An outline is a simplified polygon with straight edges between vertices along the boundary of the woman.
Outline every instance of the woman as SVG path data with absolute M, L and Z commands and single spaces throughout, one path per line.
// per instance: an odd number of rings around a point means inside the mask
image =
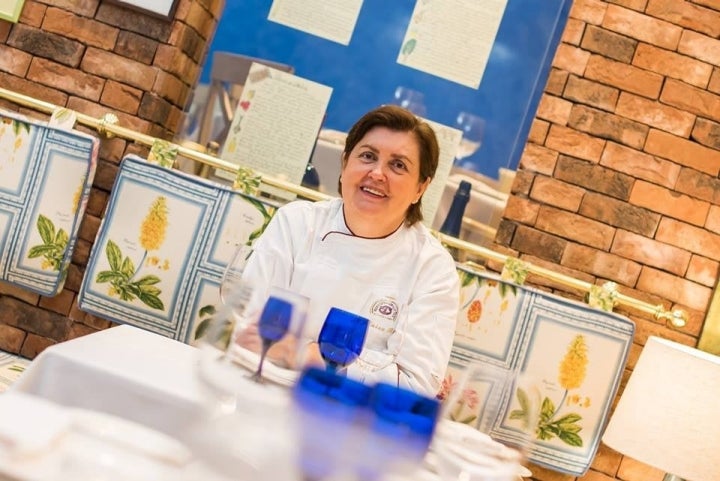
M 368 318 L 370 322 L 361 360 L 348 367 L 348 375 L 369 383 L 384 381 L 430 396 L 438 392 L 450 355 L 458 308 L 459 282 L 452 257 L 422 224 L 421 199 L 437 169 L 439 149 L 432 127 L 398 106 L 383 106 L 365 114 L 349 131 L 343 153 L 339 190 L 342 198 L 318 202 L 296 201 L 279 208 L 257 244 L 243 276 L 261 285 L 278 285 L 307 296 L 311 301 L 306 332 L 315 341 L 329 309 L 334 306 Z M 317 345 L 310 345 L 311 357 L 319 357 Z M 388 363 L 375 362 L 384 353 Z

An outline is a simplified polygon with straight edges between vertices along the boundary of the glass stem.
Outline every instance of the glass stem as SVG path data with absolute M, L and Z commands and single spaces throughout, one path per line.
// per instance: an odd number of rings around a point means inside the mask
M 268 351 L 274 342 L 273 340 L 267 339 L 262 339 L 262 344 L 259 363 L 258 366 L 257 371 L 253 374 L 252 378 L 257 381 L 262 381 L 262 376 L 261 374 L 265 358 Z

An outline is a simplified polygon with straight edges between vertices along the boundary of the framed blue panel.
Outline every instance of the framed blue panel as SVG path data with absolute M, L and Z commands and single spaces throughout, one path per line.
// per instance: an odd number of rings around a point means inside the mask
M 459 112 L 465 111 L 484 117 L 487 122 L 482 147 L 473 155 L 463 160 L 461 166 L 497 179 L 499 167 L 517 168 L 549 71 L 551 62 L 564 29 L 572 0 L 509 0 L 480 85 L 477 90 L 398 64 L 396 60 L 415 5 L 414 0 L 365 0 L 349 45 L 343 45 L 266 20 L 273 0 L 244 0 L 240 2 L 227 2 L 207 58 L 211 59 L 213 51 L 227 51 L 293 65 L 296 75 L 334 87 L 324 127 L 345 132 L 367 110 L 392 101 L 396 87 L 404 86 L 424 93 L 427 118 L 446 125 L 453 125 Z M 210 64 L 208 60 L 201 77 L 203 83 L 209 83 Z
M 140 157 L 128 155 L 122 161 L 102 223 L 92 248 L 78 298 L 79 309 L 116 322 L 133 325 L 171 338 L 190 343 L 194 341 L 194 330 L 206 307 L 219 303 L 219 285 L 226 266 L 239 245 L 249 243 L 265 228 L 276 208 L 275 204 L 242 195 L 226 186 L 204 179 L 149 163 Z
M 461 281 L 461 302 L 449 370 L 443 385 L 446 389 L 456 381 L 469 363 L 478 362 L 517 371 L 538 382 L 539 388 L 529 400 L 541 412 L 528 458 L 533 463 L 576 476 L 583 475 L 592 463 L 627 361 L 635 330 L 634 323 L 625 317 L 529 287 L 517 285 L 501 279 L 496 273 L 472 271 L 461 266 L 458 270 Z M 502 393 L 505 405 L 492 428 L 492 434 L 496 439 L 512 442 L 518 431 L 518 418 L 510 415 L 513 410 L 523 409 L 520 405 L 520 386 L 512 393 Z M 454 409 L 460 422 L 474 423 L 482 417 L 481 405 L 470 409 L 469 405 Z

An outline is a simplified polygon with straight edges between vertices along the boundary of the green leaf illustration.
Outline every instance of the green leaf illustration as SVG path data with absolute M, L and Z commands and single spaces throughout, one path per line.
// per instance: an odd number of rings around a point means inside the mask
M 119 271 L 122 260 L 122 255 L 121 251 L 117 245 L 112 240 L 108 240 L 106 247 L 106 254 L 111 270 L 115 271 Z
M 403 45 L 401 53 L 406 56 L 411 54 L 413 51 L 416 45 L 417 41 L 414 39 L 410 39 Z
M 38 231 L 42 240 L 44 244 L 52 244 L 55 239 L 55 228 L 53 222 L 48 218 L 41 214 L 38 216 L 37 225 Z

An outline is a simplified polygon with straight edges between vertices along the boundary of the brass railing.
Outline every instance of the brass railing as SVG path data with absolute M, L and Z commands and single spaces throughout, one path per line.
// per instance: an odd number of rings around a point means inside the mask
M 99 119 L 75 111 L 77 118 L 77 122 L 91 128 L 108 137 L 115 136 L 150 147 L 159 139 L 109 122 L 107 116 Z M 617 303 L 651 315 L 675 328 L 684 327 L 687 321 L 687 314 L 680 310 L 668 311 L 661 305 L 654 305 L 632 297 L 618 293 Z M 447 246 L 488 260 L 504 264 L 510 256 L 499 253 L 491 249 L 458 239 L 438 232 L 433 233 Z M 550 280 L 567 287 L 589 293 L 592 284 L 536 265 L 527 264 L 528 272 Z M 237 165 L 210 155 L 177 144 L 178 154 L 214 168 L 236 173 L 238 169 Z M 22 106 L 41 112 L 51 114 L 57 110 L 59 106 L 5 89 L 0 87 L 0 97 Z M 312 200 L 320 200 L 330 198 L 326 194 L 266 175 L 261 175 L 262 182 Z

